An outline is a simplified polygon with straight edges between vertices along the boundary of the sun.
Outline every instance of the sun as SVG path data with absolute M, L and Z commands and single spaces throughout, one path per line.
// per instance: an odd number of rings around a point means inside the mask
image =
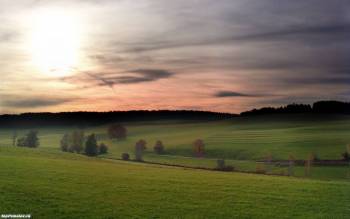
M 42 10 L 33 17 L 31 32 L 31 53 L 33 64 L 44 74 L 52 76 L 63 76 L 68 74 L 75 68 L 78 63 L 81 31 L 81 25 L 77 17 L 63 10 Z

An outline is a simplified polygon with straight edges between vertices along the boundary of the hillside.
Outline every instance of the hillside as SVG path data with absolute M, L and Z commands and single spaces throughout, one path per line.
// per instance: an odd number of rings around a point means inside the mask
M 297 115 L 286 117 L 276 116 L 238 117 L 226 120 L 194 122 L 173 120 L 169 121 L 151 121 L 122 123 L 128 128 L 128 138 L 123 141 L 111 141 L 107 135 L 108 125 L 92 127 L 84 129 L 86 135 L 95 132 L 99 142 L 105 142 L 109 147 L 109 153 L 103 157 L 114 159 L 120 159 L 122 153 L 127 152 L 133 159 L 135 142 L 142 138 L 147 141 L 147 147 L 144 158 L 146 161 L 167 164 L 172 164 L 195 167 L 215 168 L 217 159 L 224 158 L 228 165 L 233 165 L 238 171 L 256 171 L 256 165 L 255 161 L 265 159 L 269 154 L 274 159 L 288 159 L 289 155 L 293 155 L 297 159 L 305 159 L 312 153 L 321 159 L 342 159 L 341 154 L 346 151 L 346 147 L 350 142 L 350 117 L 345 115 L 328 117 L 311 117 L 307 115 Z M 38 128 L 41 148 L 51 148 L 58 151 L 60 140 L 64 134 L 77 129 L 73 127 L 45 127 Z M 348 180 L 349 167 L 313 167 L 311 178 L 333 180 L 337 179 Z M 197 138 L 203 139 L 205 146 L 205 154 L 203 158 L 194 158 L 192 143 Z M 12 136 L 15 129 L 0 129 L 0 145 L 8 146 L 12 145 Z M 165 146 L 165 153 L 159 156 L 153 152 L 153 146 L 157 140 L 162 140 Z M 304 177 L 304 166 L 295 168 L 295 176 Z M 274 173 L 286 173 L 286 167 L 273 168 Z M 16 132 L 19 137 L 24 135 L 29 129 L 17 129 Z
M 276 177 L 234 173 L 226 173 L 176 168 L 153 165 L 147 165 L 130 162 L 99 160 L 79 155 L 56 152 L 50 149 L 35 149 L 0 147 L 0 213 L 9 212 L 31 213 L 34 218 L 124 218 L 128 217 L 139 218 L 234 218 L 277 218 L 344 218 L 350 213 L 348 208 L 350 189 L 350 183 L 294 179 L 286 177 Z

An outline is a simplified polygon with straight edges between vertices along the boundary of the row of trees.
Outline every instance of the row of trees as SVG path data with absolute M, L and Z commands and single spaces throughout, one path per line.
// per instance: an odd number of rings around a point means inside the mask
M 135 145 L 135 160 L 140 161 L 144 160 L 143 159 L 143 154 L 147 147 L 146 148 L 147 142 L 145 140 L 141 139 L 142 140 L 137 141 Z M 155 153 L 160 154 L 162 154 L 164 151 L 164 146 L 162 142 L 163 141 L 158 140 L 155 144 L 153 148 Z
M 107 131 L 109 138 L 113 140 L 114 139 L 119 141 L 124 140 L 127 138 L 128 131 L 126 127 L 120 124 L 114 124 L 110 126 L 109 126 Z M 193 142 L 193 151 L 195 156 L 199 157 L 203 157 L 204 155 L 205 149 L 205 145 L 203 141 L 204 140 L 198 139 Z M 136 143 L 135 148 L 135 152 L 136 160 L 141 160 L 141 155 L 146 148 L 146 141 L 141 139 Z M 162 142 L 163 141 L 158 140 L 155 144 L 153 148 L 155 153 L 160 154 L 164 153 L 164 146 Z
M 135 160 L 138 161 L 143 161 L 143 155 L 145 151 L 147 148 L 147 143 L 145 140 L 141 139 L 138 141 L 137 141 L 134 148 L 135 152 Z M 193 142 L 193 150 L 195 154 L 197 157 L 201 157 L 204 156 L 204 149 L 205 145 L 203 141 L 201 139 L 197 139 L 197 140 Z M 165 150 L 165 148 L 163 142 L 159 140 L 158 139 L 153 147 L 154 152 L 157 154 L 163 154 Z M 123 153 L 122 155 L 122 159 L 124 160 L 128 160 L 130 159 L 130 155 L 126 153 Z
M 103 143 L 98 144 L 98 142 L 95 134 L 91 134 L 89 135 L 85 138 L 84 132 L 81 130 L 77 131 L 73 131 L 72 133 L 68 134 L 68 133 L 63 136 L 60 142 L 60 147 L 62 151 L 67 152 L 76 153 L 80 153 L 84 152 L 86 155 L 91 156 L 96 156 L 99 154 L 104 154 L 108 152 L 108 146 Z

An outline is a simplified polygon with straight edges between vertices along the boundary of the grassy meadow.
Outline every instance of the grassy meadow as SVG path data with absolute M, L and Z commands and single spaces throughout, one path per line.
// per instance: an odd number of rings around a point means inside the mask
M 34 149 L 2 146 L 0 150 L 0 213 L 30 213 L 33 218 L 346 218 L 350 213 L 349 205 L 350 201 L 350 183 L 342 181 L 325 181 L 240 173 L 232 173 L 190 169 L 155 165 L 132 162 L 107 160 L 96 158 L 90 158 L 82 155 L 60 152 L 54 148 L 47 148 L 43 147 Z
M 128 130 L 128 138 L 122 141 L 110 140 L 107 135 L 108 125 L 84 129 L 86 134 L 96 133 L 98 140 L 105 143 L 109 146 L 109 153 L 101 157 L 112 159 L 120 159 L 121 153 L 128 152 L 133 159 L 135 141 L 142 139 L 147 140 L 147 149 L 144 157 L 144 161 L 166 164 L 194 167 L 215 168 L 217 159 L 224 158 L 227 165 L 233 165 L 238 171 L 256 171 L 256 161 L 264 159 L 270 155 L 275 159 L 288 159 L 289 155 L 293 155 L 297 159 L 306 159 L 310 154 L 314 154 L 321 159 L 341 159 L 341 154 L 346 151 L 346 147 L 350 142 L 350 116 L 324 117 L 296 115 L 287 117 L 273 116 L 242 117 L 221 121 L 192 122 L 184 121 L 161 121 L 124 123 Z M 77 128 L 58 127 L 50 128 L 37 128 L 42 148 L 50 148 L 58 150 L 60 140 L 64 133 L 72 131 Z M 316 166 L 312 168 L 310 177 L 318 179 L 335 180 L 349 180 L 349 167 L 320 167 Z M 193 157 L 192 141 L 199 138 L 204 140 L 205 146 L 205 155 L 202 159 Z M 0 133 L 0 145 L 11 146 L 13 130 L 2 129 Z M 157 140 L 162 140 L 165 146 L 165 151 L 164 155 L 158 155 L 153 152 L 153 146 Z M 272 174 L 286 174 L 287 167 L 263 167 L 269 168 Z M 304 177 L 304 167 L 294 167 L 294 176 Z M 18 137 L 24 134 L 29 130 L 17 130 Z

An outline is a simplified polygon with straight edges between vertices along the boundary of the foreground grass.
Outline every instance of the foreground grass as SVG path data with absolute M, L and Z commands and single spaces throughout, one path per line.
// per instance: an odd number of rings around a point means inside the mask
M 140 164 L 131 162 L 109 161 L 86 157 L 81 155 L 63 153 L 50 149 L 35 149 L 0 147 L 0 213 L 31 213 L 34 218 L 203 218 L 347 218 L 350 213 L 350 183 L 295 179 L 286 177 L 277 177 L 235 173 L 226 173 Z

